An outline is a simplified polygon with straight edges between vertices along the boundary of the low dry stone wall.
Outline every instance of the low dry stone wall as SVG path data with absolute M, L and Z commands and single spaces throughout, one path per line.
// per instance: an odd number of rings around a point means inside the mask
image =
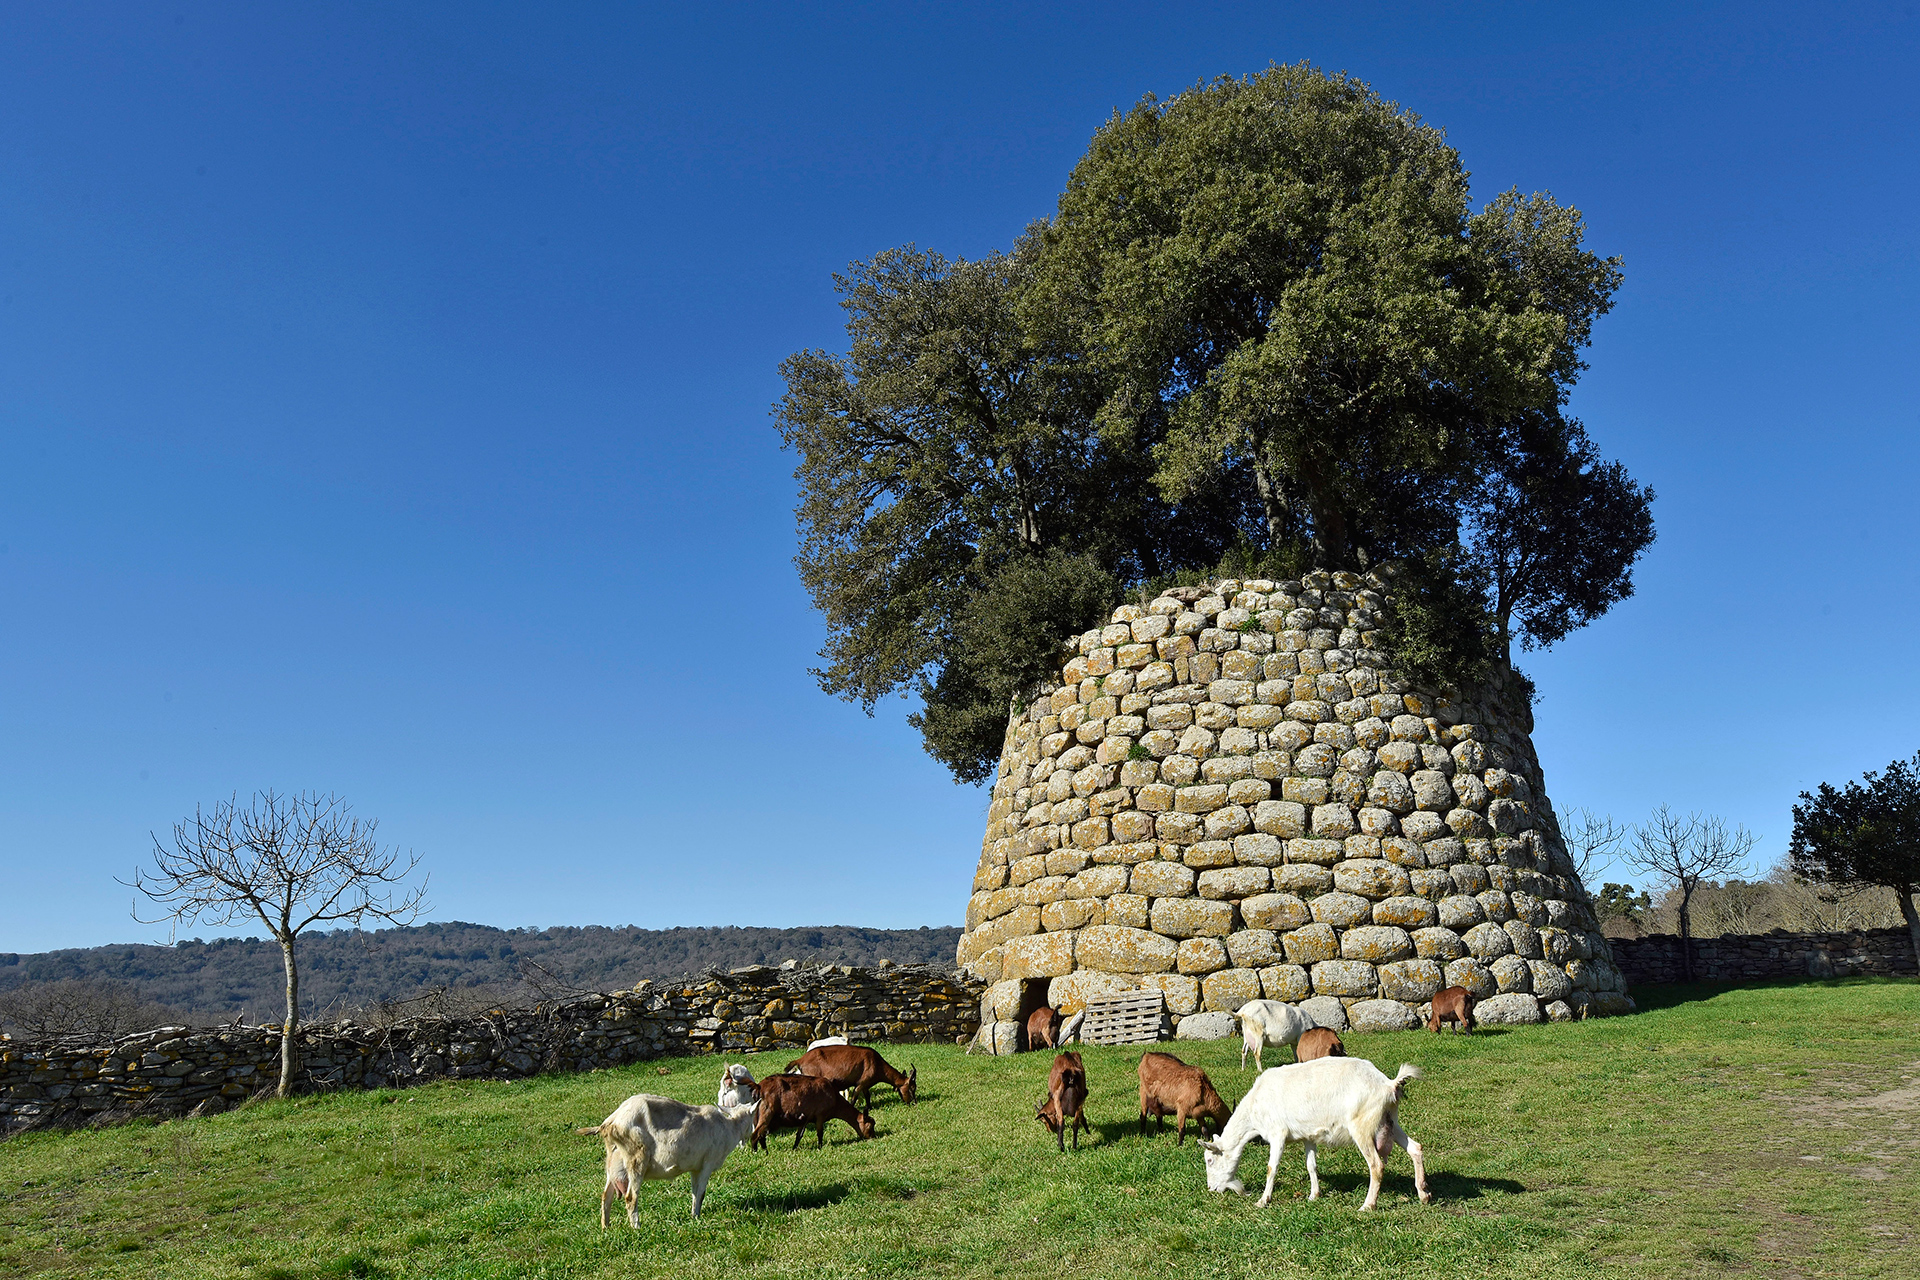
M 975 1034 L 981 985 L 934 967 L 795 967 L 756 966 L 679 982 L 643 983 L 634 990 L 582 996 L 529 1009 L 499 1010 L 466 1019 L 423 1019 L 382 1026 L 347 1022 L 314 1026 L 302 1032 L 302 1089 L 402 1087 L 440 1078 L 513 1079 L 551 1071 L 584 1071 L 665 1056 L 799 1048 L 820 1035 L 843 1034 L 855 1041 L 956 1043 Z M 0 1131 L 132 1114 L 178 1114 L 197 1108 L 214 1111 L 278 1083 L 279 1029 L 263 1026 L 210 1029 L 162 1028 L 101 1043 L 0 1041 Z
M 1633 1007 L 1562 841 L 1532 744 L 1529 696 L 1509 672 L 1489 687 L 1448 694 L 1414 687 L 1392 669 L 1381 628 L 1389 579 L 1317 572 L 1302 581 L 1225 580 L 1117 608 L 1108 624 L 1070 640 L 1059 676 L 1009 722 L 957 962 L 991 987 L 982 1002 L 983 1044 L 1006 1041 L 1043 982 L 1048 1003 L 1070 1015 L 1098 993 L 1158 987 L 1175 1021 L 1199 1011 L 1229 1012 L 1258 997 L 1298 1003 L 1326 1026 L 1388 1029 L 1412 1026 L 1433 994 L 1451 984 L 1474 991 L 1487 1021 L 1524 1022 L 1626 1012 Z
M 1695 981 L 1732 984 L 1783 979 L 1825 978 L 1861 975 L 1914 975 L 1917 969 L 1911 933 L 1905 927 L 1842 933 L 1793 933 L 1779 931 L 1758 935 L 1730 935 L 1692 940 Z M 1615 938 L 1610 941 L 1619 968 L 1635 986 L 1686 981 L 1681 941 L 1677 935 L 1657 934 L 1634 939 Z

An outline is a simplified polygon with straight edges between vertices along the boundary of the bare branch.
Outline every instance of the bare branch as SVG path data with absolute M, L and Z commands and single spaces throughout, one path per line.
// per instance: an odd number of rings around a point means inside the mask
M 426 909 L 425 879 L 395 896 L 395 890 L 419 868 L 419 856 L 378 846 L 377 821 L 358 818 L 344 799 L 334 794 L 302 793 L 283 795 L 267 789 L 243 808 L 236 795 L 173 825 L 170 844 L 154 837 L 154 867 L 137 870 L 128 885 L 165 911 L 158 919 L 223 926 L 246 914 L 256 916 L 282 947 L 287 979 L 287 1014 L 283 1024 L 281 1093 L 291 1088 L 299 1007 L 295 943 L 300 932 L 317 923 L 349 922 L 358 927 L 369 917 L 395 924 L 409 924 Z

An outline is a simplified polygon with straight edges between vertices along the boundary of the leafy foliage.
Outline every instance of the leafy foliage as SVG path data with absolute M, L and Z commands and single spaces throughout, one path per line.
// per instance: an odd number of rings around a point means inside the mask
M 1914 939 L 1916 958 L 1920 960 L 1920 910 L 1915 909 L 1914 894 L 1920 886 L 1920 755 L 1910 761 L 1898 760 L 1838 789 L 1824 782 L 1813 793 L 1803 792 L 1793 810 L 1794 826 L 1788 855 L 1795 875 L 1815 883 L 1880 885 L 1893 890 Z
M 821 687 L 872 708 L 888 694 L 919 692 L 925 709 L 913 717 L 930 751 L 965 782 L 989 777 L 1001 743 L 1006 700 L 1057 633 L 1031 639 L 964 621 L 976 600 L 996 619 L 1076 614 L 1097 574 L 1119 594 L 1205 569 L 1285 580 L 1312 568 L 1410 567 L 1395 650 L 1414 675 L 1435 684 L 1465 684 L 1505 658 L 1510 626 L 1527 646 L 1552 643 L 1631 593 L 1630 566 L 1651 541 L 1650 493 L 1596 454 L 1581 427 L 1560 415 L 1593 328 L 1620 283 L 1619 262 L 1585 250 L 1582 216 L 1544 194 L 1504 193 L 1474 215 L 1460 158 L 1440 133 L 1351 78 L 1296 65 L 1200 85 L 1163 103 L 1150 97 L 1102 126 L 1071 175 L 1054 220 L 1030 229 L 1009 253 L 965 263 L 912 247 L 887 250 L 836 279 L 848 317 L 848 354 L 803 351 L 782 364 L 788 391 L 774 412 L 785 443 L 798 453 L 800 574 L 828 624 Z M 1043 591 L 1031 579 L 1039 570 L 1068 576 Z M 1002 657 L 980 639 L 989 633 L 1015 648 Z

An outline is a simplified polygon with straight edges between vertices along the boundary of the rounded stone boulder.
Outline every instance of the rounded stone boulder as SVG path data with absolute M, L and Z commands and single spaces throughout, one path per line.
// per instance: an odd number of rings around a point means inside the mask
M 1188 1014 L 1182 1017 L 1175 1033 L 1175 1040 L 1209 1041 L 1231 1038 L 1238 1033 L 1237 1021 L 1231 1013 L 1222 1011 L 1208 1011 Z
M 1410 959 L 1382 965 L 1378 969 L 1381 995 L 1387 999 L 1410 1002 L 1416 1004 L 1431 1000 L 1445 985 L 1445 974 L 1441 965 L 1432 959 Z
M 1543 1019 L 1539 1002 L 1533 994 L 1510 993 L 1496 995 L 1476 1001 L 1474 1012 L 1476 1022 L 1485 1025 L 1526 1025 L 1538 1023 Z
M 1339 999 L 1331 996 L 1315 996 L 1298 1002 L 1297 1007 L 1318 1026 L 1337 1031 L 1347 1030 L 1349 1024 L 1345 1007 Z
M 1151 927 L 1154 932 L 1172 938 L 1186 938 L 1198 936 L 1225 937 L 1232 931 L 1233 905 L 1227 902 L 1190 898 L 1162 898 L 1154 902 L 1150 912 Z
M 1311 968 L 1311 979 L 1316 995 L 1340 997 L 1371 997 L 1378 991 L 1378 972 L 1372 964 L 1360 961 L 1342 960 L 1330 960 L 1314 964 Z
M 1232 1012 L 1250 1000 L 1261 998 L 1261 985 L 1258 972 L 1252 969 L 1232 968 L 1211 973 L 1202 980 L 1202 998 L 1205 1009 Z
M 1414 1009 L 1397 999 L 1359 1000 L 1346 1009 L 1352 1028 L 1357 1031 L 1399 1031 L 1415 1029 L 1419 1024 L 1419 1017 Z
M 1405 930 L 1390 926 L 1368 925 L 1348 928 L 1341 936 L 1341 953 L 1344 959 L 1380 964 L 1409 958 L 1415 954 L 1413 943 Z

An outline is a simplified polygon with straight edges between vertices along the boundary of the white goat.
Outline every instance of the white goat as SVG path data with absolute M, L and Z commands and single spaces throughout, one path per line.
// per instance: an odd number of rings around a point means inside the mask
M 1254 1055 L 1257 1070 L 1264 1069 L 1261 1055 L 1264 1047 L 1292 1045 L 1296 1046 L 1300 1036 L 1317 1025 L 1312 1018 L 1292 1005 L 1273 1000 L 1254 1000 L 1243 1004 L 1233 1015 L 1240 1019 L 1243 1041 L 1240 1068 L 1244 1070 L 1248 1052 Z
M 601 1226 L 608 1227 L 608 1206 L 616 1195 L 625 1201 L 630 1225 L 638 1229 L 637 1198 L 640 1184 L 647 1180 L 668 1180 L 688 1173 L 692 1182 L 692 1217 L 697 1221 L 707 1184 L 731 1151 L 750 1135 L 756 1120 L 759 1104 L 730 1108 L 698 1106 L 659 1096 L 641 1094 L 629 1098 L 600 1125 L 576 1130 L 578 1134 L 602 1136 L 605 1144 L 605 1182 L 601 1199 Z
M 1405 1063 L 1391 1081 L 1367 1059 L 1331 1057 L 1269 1069 L 1260 1075 L 1217 1139 L 1201 1143 L 1209 1190 L 1245 1192 L 1236 1172 L 1247 1144 L 1255 1135 L 1266 1140 L 1271 1147 L 1265 1189 L 1258 1203 L 1263 1208 L 1271 1202 L 1278 1164 L 1286 1141 L 1293 1138 L 1305 1144 L 1311 1199 L 1319 1198 L 1316 1146 L 1353 1142 L 1369 1166 L 1370 1186 L 1362 1210 L 1371 1210 L 1377 1202 L 1388 1143 L 1400 1145 L 1411 1157 L 1420 1202 L 1432 1202 L 1424 1171 L 1423 1148 L 1399 1126 L 1397 1114 L 1404 1082 L 1420 1076 L 1418 1068 Z
M 756 1082 L 744 1064 L 732 1064 L 725 1069 L 717 1098 L 717 1105 L 723 1108 L 735 1107 L 748 1105 L 759 1100 L 760 1091 Z

